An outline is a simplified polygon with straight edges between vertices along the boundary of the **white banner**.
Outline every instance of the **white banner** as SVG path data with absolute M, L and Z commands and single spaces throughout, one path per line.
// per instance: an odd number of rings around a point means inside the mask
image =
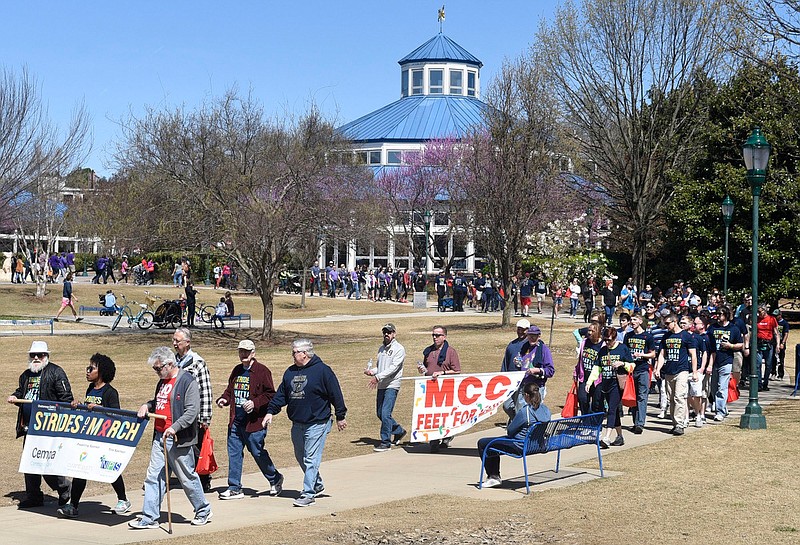
M 74 477 L 110 483 L 114 482 L 127 466 L 146 427 L 147 420 L 138 419 L 134 413 L 127 411 L 116 411 L 97 407 L 93 410 L 72 409 L 70 405 L 36 400 L 31 407 L 31 416 L 18 472 L 25 473 Z
M 453 436 L 470 428 L 479 422 L 495 414 L 505 401 L 517 390 L 526 372 L 443 375 L 436 379 L 429 377 L 415 378 L 414 401 L 411 430 L 411 442 L 427 442 Z

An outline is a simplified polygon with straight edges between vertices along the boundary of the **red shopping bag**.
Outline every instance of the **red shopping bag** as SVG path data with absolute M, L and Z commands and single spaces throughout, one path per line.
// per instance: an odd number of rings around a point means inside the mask
M 637 403 L 635 382 L 632 374 L 628 374 L 627 377 L 622 395 L 621 402 L 623 406 L 628 407 L 636 407 Z
M 206 430 L 200 451 L 196 467 L 196 472 L 200 475 L 209 475 L 213 473 L 218 469 L 213 450 L 213 440 L 210 433 L 210 430 Z
M 561 413 L 562 418 L 567 418 L 577 416 L 578 410 L 577 382 L 573 380 L 573 384 L 567 395 L 565 403 Z
M 729 381 L 727 401 L 729 403 L 738 400 L 740 396 L 738 388 L 738 383 L 735 377 L 731 376 Z

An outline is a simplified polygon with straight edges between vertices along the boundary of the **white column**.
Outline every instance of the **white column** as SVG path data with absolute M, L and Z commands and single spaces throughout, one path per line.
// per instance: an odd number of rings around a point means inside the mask
M 394 255 L 395 250 L 394 237 L 394 232 L 390 231 L 388 236 L 387 243 L 387 263 L 388 267 L 395 268 Z
M 349 270 L 353 270 L 356 265 L 356 240 L 352 239 L 348 241 L 347 252 L 347 260 L 346 265 Z
M 467 254 L 466 264 L 467 272 L 473 273 L 475 269 L 475 245 L 473 239 L 470 237 L 468 240 L 466 247 L 466 256 Z

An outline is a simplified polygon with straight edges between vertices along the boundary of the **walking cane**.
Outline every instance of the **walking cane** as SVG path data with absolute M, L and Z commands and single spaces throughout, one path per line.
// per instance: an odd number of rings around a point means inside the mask
M 168 533 L 172 535 L 172 522 L 171 509 L 169 475 L 169 466 L 167 448 L 167 439 L 165 435 L 162 439 L 164 452 L 165 466 L 166 495 L 167 504 L 168 524 Z

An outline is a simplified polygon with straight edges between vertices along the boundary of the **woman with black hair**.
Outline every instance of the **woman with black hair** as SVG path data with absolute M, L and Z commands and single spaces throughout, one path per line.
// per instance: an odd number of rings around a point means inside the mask
M 118 391 L 110 384 L 115 377 L 116 370 L 114 361 L 106 355 L 97 353 L 90 357 L 90 362 L 86 369 L 86 378 L 89 383 L 83 404 L 90 408 L 96 405 L 116 409 L 120 408 Z M 76 518 L 78 514 L 78 505 L 86 486 L 86 479 L 73 478 L 70 502 L 58 509 L 59 514 L 67 518 Z M 111 484 L 119 499 L 113 510 L 114 514 L 123 515 L 131 509 L 131 502 L 127 500 L 125 487 L 122 474 Z M 75 399 L 72 403 L 73 409 L 80 403 Z

